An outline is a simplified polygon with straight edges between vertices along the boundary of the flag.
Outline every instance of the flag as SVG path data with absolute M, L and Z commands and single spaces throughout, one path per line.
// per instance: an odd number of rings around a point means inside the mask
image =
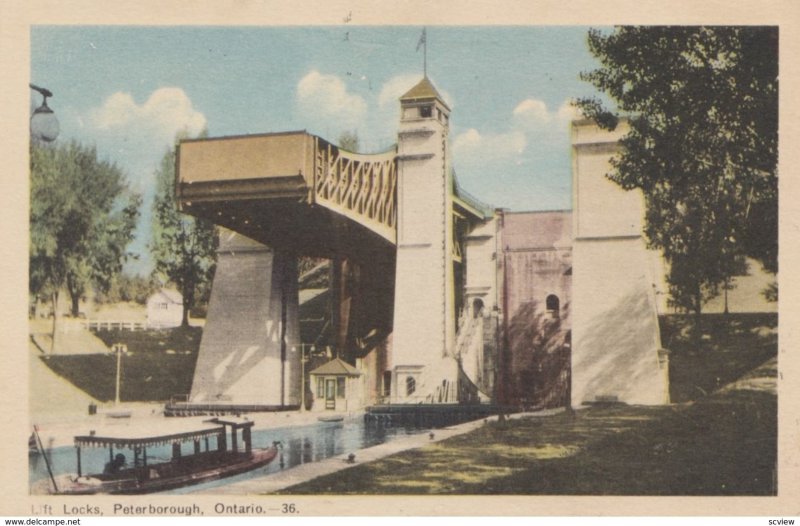
M 423 30 L 417 45 L 416 47 L 416 51 L 419 51 L 420 47 L 426 44 L 426 30 L 424 27 Z

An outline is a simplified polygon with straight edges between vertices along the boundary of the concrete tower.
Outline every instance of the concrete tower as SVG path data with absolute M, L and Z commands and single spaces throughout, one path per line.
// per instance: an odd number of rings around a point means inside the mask
M 196 403 L 267 406 L 273 408 L 300 405 L 300 353 L 295 350 L 299 343 L 297 272 L 296 258 L 283 250 L 271 248 L 232 231 L 223 230 L 220 237 L 217 267 L 211 294 L 208 313 L 192 384 L 191 401 Z
M 452 198 L 448 136 L 450 110 L 427 76 L 400 98 L 401 116 L 398 137 L 398 190 L 397 253 L 393 334 L 393 375 L 392 402 L 455 402 L 457 397 L 458 364 L 452 357 L 456 328 L 453 283 L 453 253 Z
M 656 292 L 661 287 L 664 274 L 658 253 L 647 249 L 642 233 L 644 217 L 644 197 L 640 190 L 625 191 L 604 176 L 611 168 L 610 159 L 620 149 L 619 140 L 628 130 L 628 123 L 623 120 L 614 132 L 603 131 L 592 121 L 575 121 L 572 126 L 573 168 L 573 222 L 572 381 L 572 405 L 601 400 L 616 400 L 628 403 L 657 405 L 669 402 L 669 388 L 667 354 L 661 349 Z

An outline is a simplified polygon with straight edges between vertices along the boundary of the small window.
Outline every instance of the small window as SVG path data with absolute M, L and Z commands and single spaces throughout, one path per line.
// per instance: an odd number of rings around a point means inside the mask
M 428 118 L 432 117 L 432 106 L 421 106 L 419 109 L 421 118 Z
M 346 394 L 345 388 L 346 382 L 346 377 L 340 377 L 342 376 L 338 377 L 337 378 L 337 398 L 345 398 Z
M 392 371 L 384 371 L 383 376 L 383 396 L 391 396 L 391 389 Z
M 546 310 L 555 316 L 559 316 L 559 311 L 560 305 L 559 298 L 555 295 L 547 295 L 546 302 Z
M 317 397 L 321 399 L 324 398 L 325 394 L 324 387 L 324 380 L 322 377 L 318 377 L 317 380 Z
M 416 379 L 412 376 L 407 376 L 406 379 L 406 396 L 411 396 L 416 390 Z

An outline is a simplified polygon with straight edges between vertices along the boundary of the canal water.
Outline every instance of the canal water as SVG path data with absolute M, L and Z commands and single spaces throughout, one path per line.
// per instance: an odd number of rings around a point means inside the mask
M 280 441 L 282 445 L 276 458 L 266 466 L 240 475 L 167 492 L 171 494 L 180 494 L 209 489 L 273 473 L 299 465 L 329 458 L 386 442 L 398 437 L 428 431 L 424 429 L 408 427 L 392 427 L 374 423 L 366 424 L 362 418 L 354 421 L 325 423 L 319 422 L 311 425 L 269 429 L 253 430 L 252 436 L 253 448 L 268 447 L 274 441 Z M 74 447 L 66 446 L 48 450 L 51 467 L 55 475 L 76 472 L 76 452 Z M 81 453 L 83 473 L 100 473 L 109 459 L 108 450 L 104 448 L 82 448 Z M 49 476 L 45 462 L 41 455 L 29 455 L 29 474 L 31 483 Z M 172 455 L 171 445 L 147 448 L 148 461 L 168 460 Z M 128 462 L 132 461 L 132 451 L 124 449 L 120 451 L 128 457 Z M 183 445 L 185 454 L 191 453 L 192 443 Z

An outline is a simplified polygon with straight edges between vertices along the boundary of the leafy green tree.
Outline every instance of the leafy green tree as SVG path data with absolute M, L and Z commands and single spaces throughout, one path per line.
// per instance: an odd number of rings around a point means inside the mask
M 719 293 L 741 267 L 739 262 L 744 254 L 756 258 L 771 272 L 777 272 L 777 212 L 778 32 L 776 27 L 617 27 L 611 34 L 591 29 L 588 38 L 590 51 L 601 61 L 601 68 L 580 74 L 582 79 L 591 83 L 617 107 L 610 109 L 598 98 L 578 99 L 577 106 L 604 129 L 615 129 L 622 114 L 626 115 L 631 129 L 621 140 L 622 152 L 613 159 L 609 178 L 625 189 L 642 189 L 646 202 L 645 235 L 651 247 L 662 251 L 668 264 L 668 280 L 673 306 L 700 315 L 704 302 Z
M 99 291 L 95 296 L 95 301 L 100 304 L 105 304 L 123 302 L 134 302 L 143 305 L 145 305 L 149 296 L 157 290 L 161 286 L 153 276 L 148 277 L 137 275 L 132 275 L 125 273 L 121 273 L 112 280 L 109 288 L 105 291 Z
M 156 173 L 157 179 L 157 189 L 153 207 L 153 241 L 150 248 L 155 261 L 155 271 L 177 287 L 183 297 L 182 326 L 187 326 L 190 309 L 195 306 L 196 300 L 207 295 L 216 265 L 217 229 L 212 223 L 180 213 L 177 208 L 175 196 L 175 147 L 166 152 Z
M 54 337 L 59 292 L 65 287 L 70 295 L 72 316 L 78 316 L 80 300 L 90 286 L 100 290 L 106 290 L 129 256 L 125 248 L 132 240 L 141 202 L 140 196 L 130 191 L 124 174 L 115 164 L 98 158 L 96 149 L 74 141 L 56 146 L 32 144 L 30 151 L 30 204 L 29 291 L 33 296 L 49 295 L 53 304 L 54 321 L 53 332 Z

